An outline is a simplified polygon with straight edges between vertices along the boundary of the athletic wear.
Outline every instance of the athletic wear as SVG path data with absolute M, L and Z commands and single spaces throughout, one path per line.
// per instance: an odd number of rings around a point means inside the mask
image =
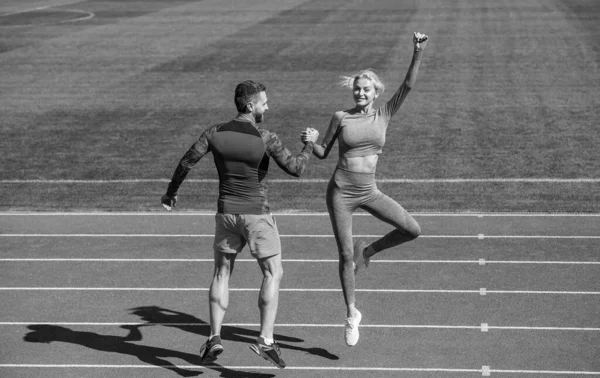
M 375 181 L 375 173 L 350 172 L 340 167 L 342 159 L 380 154 L 385 141 L 385 133 L 390 120 L 401 106 L 413 87 L 415 82 L 420 62 L 422 51 L 418 50 L 413 53 L 412 60 L 404 81 L 389 101 L 375 111 L 368 114 L 359 113 L 354 109 L 335 113 L 321 145 L 315 146 L 313 153 L 320 159 L 327 157 L 335 141 L 339 140 L 339 162 L 327 187 L 326 202 L 340 256 L 340 273 L 346 304 L 354 303 L 354 274 L 348 271 L 352 265 L 354 255 L 352 239 L 352 213 L 359 207 L 369 212 L 377 218 L 393 225 L 397 228 L 372 244 L 373 250 L 378 252 L 417 237 L 420 232 L 419 224 L 396 202 L 378 190 Z
M 208 340 L 202 345 L 200 349 L 201 363 L 205 364 L 208 363 L 214 362 L 217 358 L 224 350 L 220 336 L 216 335 Z
M 353 212 L 359 208 L 364 210 L 396 228 L 370 245 L 377 252 L 390 248 L 417 237 L 420 233 L 420 227 L 414 218 L 397 202 L 377 189 L 374 174 L 350 172 L 337 168 L 328 185 L 326 195 L 326 202 L 341 261 L 349 262 L 346 269 L 340 263 L 340 274 L 346 304 L 355 303 L 354 284 L 354 277 L 352 264 L 354 253 L 352 230 Z
M 339 156 L 348 157 L 357 157 L 381 154 L 385 141 L 385 134 L 391 118 L 397 111 L 410 91 L 410 88 L 403 84 L 394 95 L 391 100 L 374 112 L 369 114 L 359 113 L 350 110 L 345 113 L 336 131 L 340 135 L 338 136 L 339 146 Z
M 344 200 L 347 207 L 355 209 L 376 199 L 384 195 L 377 187 L 374 173 L 358 173 L 345 170 L 338 167 L 336 168 L 332 177 L 329 182 L 327 190 L 328 196 L 333 193 L 334 190 L 339 189 L 340 198 Z
M 279 345 L 275 342 L 269 345 L 267 345 L 263 337 L 259 337 L 254 344 L 250 345 L 250 349 L 263 358 L 275 366 L 281 369 L 285 368 L 286 364 L 281 357 L 281 353 Z
M 374 173 L 350 172 L 342 169 L 345 158 L 379 155 L 385 143 L 386 130 L 391 118 L 399 109 L 414 85 L 419 67 L 422 50 L 416 50 L 405 78 L 398 90 L 385 105 L 370 113 L 361 113 L 353 109 L 335 113 L 321 145 L 315 146 L 313 153 L 320 159 L 326 158 L 337 138 L 339 142 L 339 156 L 338 165 L 327 187 L 326 202 L 336 241 L 340 260 L 339 271 L 346 306 L 355 303 L 355 277 L 354 270 L 357 266 L 352 241 L 352 213 L 358 208 L 364 209 L 379 219 L 397 228 L 370 245 L 377 252 L 416 238 L 420 232 L 420 226 L 405 209 L 389 197 L 380 192 L 376 186 Z M 355 345 L 358 340 L 358 326 L 361 315 L 354 319 L 347 319 L 346 330 L 346 344 Z
M 299 177 L 305 168 L 313 148 L 312 143 L 307 143 L 299 154 L 295 156 L 284 146 L 276 134 L 263 129 L 259 129 L 245 118 L 237 118 L 229 122 L 210 127 L 203 132 L 199 139 L 186 153 L 180 161 L 173 175 L 167 190 L 167 195 L 173 197 L 177 194 L 178 190 L 191 168 L 208 152 L 212 152 L 219 176 L 219 196 L 217 206 L 217 213 L 240 214 L 258 214 L 269 213 L 270 209 L 267 200 L 267 189 L 266 178 L 269 166 L 270 156 L 288 174 Z
M 215 216 L 215 237 L 213 245 L 214 251 L 224 253 L 240 253 L 247 243 L 252 256 L 256 258 L 263 258 L 273 256 L 281 253 L 281 243 L 275 219 L 272 214 L 227 214 L 217 213 Z
M 354 273 L 357 274 L 361 270 L 368 267 L 370 263 L 370 259 L 365 257 L 365 252 L 367 248 L 367 243 L 362 240 L 358 240 L 354 245 L 354 259 L 353 257 L 354 265 Z
M 319 149 L 314 149 L 314 154 L 321 159 L 326 157 L 337 139 L 339 143 L 339 157 L 357 157 L 381 154 L 385 141 L 386 130 L 393 115 L 398 111 L 414 85 L 421 59 L 422 51 L 415 51 L 405 79 L 391 99 L 380 108 L 368 114 L 358 112 L 353 109 L 336 113 L 334 120 L 339 117 L 339 121 L 332 121 Z
M 345 341 L 348 346 L 355 346 L 359 339 L 359 332 L 358 328 L 363 315 L 357 310 L 357 317 L 346 317 L 345 330 Z

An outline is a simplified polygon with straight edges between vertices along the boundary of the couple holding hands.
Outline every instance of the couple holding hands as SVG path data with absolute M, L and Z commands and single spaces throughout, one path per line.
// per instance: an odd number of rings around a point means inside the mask
M 251 81 L 242 82 L 236 87 L 235 99 L 238 115 L 234 120 L 208 128 L 182 158 L 161 201 L 168 210 L 176 204 L 178 189 L 190 169 L 208 152 L 213 152 L 220 180 L 216 219 L 215 239 L 213 244 L 215 265 L 213 279 L 209 292 L 211 331 L 210 337 L 201 349 L 202 362 L 213 362 L 223 350 L 220 337 L 221 327 L 229 299 L 228 282 L 237 255 L 246 244 L 259 264 L 263 275 L 263 281 L 259 295 L 259 306 L 261 317 L 261 331 L 256 343 L 250 346 L 254 352 L 279 368 L 285 367 L 279 347 L 273 338 L 273 331 L 278 302 L 279 286 L 283 272 L 281 264 L 281 247 L 275 218 L 271 215 L 266 196 L 266 178 L 270 157 L 288 174 L 299 177 L 304 170 L 311 154 L 320 159 L 326 159 L 337 140 L 339 149 L 338 162 L 327 187 L 326 203 L 339 253 L 339 274 L 346 306 L 345 341 L 350 347 L 357 344 L 359 337 L 358 327 L 362 317 L 355 300 L 355 274 L 368 267 L 372 257 L 382 251 L 415 239 L 422 233 L 419 224 L 402 206 L 377 188 L 375 178 L 378 157 L 382 152 L 388 125 L 414 86 L 423 53 L 429 38 L 422 33 L 413 33 L 414 54 L 404 80 L 389 101 L 375 110 L 374 101 L 385 91 L 385 86 L 373 70 L 368 69 L 351 76 L 343 76 L 340 85 L 352 89 L 354 105 L 351 109 L 334 112 L 321 143 L 317 143 L 319 132 L 311 127 L 300 133 L 304 148 L 295 156 L 284 146 L 276 134 L 257 126 L 263 119 L 268 106 L 265 85 Z M 352 213 L 358 209 L 363 209 L 380 220 L 393 226 L 393 230 L 382 237 L 369 243 L 363 240 L 352 241 Z

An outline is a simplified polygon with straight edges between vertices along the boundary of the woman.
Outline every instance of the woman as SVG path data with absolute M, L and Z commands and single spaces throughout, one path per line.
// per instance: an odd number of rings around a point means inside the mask
M 327 188 L 326 201 L 339 253 L 339 272 L 345 301 L 347 308 L 345 331 L 346 345 L 355 346 L 359 338 L 358 326 L 362 317 L 355 305 L 354 282 L 355 274 L 362 268 L 368 267 L 371 257 L 384 250 L 417 238 L 421 232 L 419 224 L 415 220 L 404 208 L 392 199 L 378 190 L 375 181 L 376 165 L 384 144 L 386 130 L 391 118 L 398 110 L 415 83 L 422 54 L 426 46 L 428 37 L 420 33 L 413 33 L 414 54 L 406 76 L 401 86 L 390 100 L 378 109 L 373 109 L 374 101 L 384 90 L 384 86 L 375 73 L 370 70 L 363 71 L 351 77 L 343 77 L 342 85 L 352 88 L 355 102 L 354 109 L 335 112 L 321 145 L 314 143 L 313 154 L 321 159 L 326 159 L 337 138 L 339 142 L 339 158 L 336 168 Z M 363 209 L 379 219 L 394 226 L 395 230 L 370 244 L 359 239 L 353 247 L 352 240 L 352 213 L 358 208 Z M 301 140 L 311 141 L 317 131 L 313 129 L 308 129 L 302 133 Z

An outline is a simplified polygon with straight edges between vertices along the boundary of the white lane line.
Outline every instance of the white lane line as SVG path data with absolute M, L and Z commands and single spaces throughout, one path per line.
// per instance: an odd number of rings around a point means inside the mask
M 161 288 L 129 287 L 0 287 L 0 291 L 208 291 L 210 288 Z M 355 291 L 371 292 L 369 291 L 382 292 L 395 292 L 418 293 L 469 293 L 480 292 L 475 290 L 407 290 L 393 289 L 389 290 L 381 289 L 374 290 L 358 289 Z M 342 289 L 313 289 L 305 288 L 299 289 L 289 288 L 281 288 L 280 292 L 340 292 Z M 230 288 L 229 291 L 248 292 L 258 292 L 259 288 Z
M 215 211 L 182 211 L 168 212 L 163 210 L 152 212 L 107 212 L 103 211 L 91 212 L 41 212 L 19 211 L 0 211 L 0 216 L 204 216 L 215 217 Z M 600 217 L 600 213 L 575 213 L 533 212 L 487 212 L 483 213 L 465 212 L 413 212 L 412 215 L 421 216 L 448 217 L 550 217 Z M 327 217 L 330 215 L 326 212 L 300 212 L 290 211 L 288 212 L 274 212 L 273 215 L 278 216 L 322 216 Z M 352 216 L 371 216 L 370 214 L 363 212 L 357 212 Z
M 465 178 L 443 178 L 421 179 L 376 179 L 375 182 L 386 183 L 600 183 L 600 178 L 478 178 L 471 179 Z M 3 184 L 31 184 L 35 183 L 50 184 L 101 184 L 130 183 L 134 184 L 141 183 L 169 183 L 171 179 L 129 179 L 95 180 L 73 179 L 6 179 L 0 181 Z M 272 179 L 268 181 L 271 183 L 328 183 L 330 179 L 317 179 Z M 187 179 L 186 182 L 195 183 L 218 183 L 219 179 Z
M 521 261 L 517 260 L 511 261 L 489 260 L 480 259 L 478 260 L 373 260 L 372 262 L 377 264 L 382 263 L 423 264 L 476 264 L 480 265 L 491 264 L 543 264 L 566 265 L 600 265 L 600 261 Z M 176 258 L 0 258 L 0 262 L 162 262 L 170 262 L 174 263 L 183 262 L 205 262 L 212 263 L 214 259 Z M 338 263 L 339 259 L 282 259 L 282 262 L 313 263 Z M 256 263 L 255 259 L 236 259 L 236 262 L 243 262 Z
M 119 238 L 132 238 L 136 237 L 145 238 L 214 238 L 214 234 L 137 234 L 99 233 L 71 233 L 67 234 L 51 233 L 1 233 L 0 237 L 66 237 L 87 237 L 104 238 L 108 237 Z M 489 239 L 600 239 L 600 235 L 565 235 L 561 236 L 555 235 L 491 235 L 484 238 Z M 280 237 L 285 238 L 334 238 L 334 234 L 323 234 L 319 235 L 309 234 L 281 234 Z M 478 235 L 422 235 L 418 238 L 439 238 L 462 239 L 478 239 Z M 358 234 L 353 237 L 375 238 L 379 238 L 384 235 Z
M 4 367 L 15 368 L 109 368 L 120 369 L 143 368 L 147 369 L 166 368 L 172 369 L 174 367 L 181 369 L 205 369 L 220 370 L 224 369 L 233 370 L 276 370 L 277 368 L 273 366 L 262 365 L 258 366 L 226 366 L 222 365 L 216 366 L 184 365 L 102 365 L 80 364 L 0 364 L 0 368 Z M 330 371 L 371 371 L 394 372 L 406 372 L 410 371 L 415 372 L 472 372 L 474 373 L 481 372 L 481 369 L 456 369 L 434 368 L 396 368 L 374 367 L 320 367 L 298 366 L 286 366 L 285 370 L 296 370 L 309 371 L 314 370 L 319 371 L 323 370 Z
M 386 367 L 348 367 L 338 366 L 336 367 L 286 366 L 285 370 L 316 371 L 369 371 L 392 372 L 421 372 L 444 373 L 479 373 L 484 374 L 484 372 L 494 373 L 517 374 L 580 375 L 600 375 L 600 371 L 567 371 L 539 370 L 508 370 L 492 369 L 488 366 L 484 366 L 480 369 L 440 368 L 412 368 L 408 367 L 404 368 L 400 367 L 396 368 Z M 77 368 L 100 369 L 160 369 L 165 368 L 194 369 L 205 370 L 203 369 L 220 370 L 224 369 L 233 370 L 276 370 L 276 367 L 267 365 L 251 366 L 220 365 L 216 366 L 182 365 L 119 365 L 97 364 L 0 364 L 0 368 L 55 368 L 62 369 Z
M 586 291 L 546 291 L 524 290 L 487 290 L 486 293 L 490 294 L 535 294 L 558 295 L 600 295 L 600 292 Z
M 0 291 L 177 291 L 208 291 L 210 288 L 196 288 L 192 287 L 186 288 L 152 287 L 0 287 Z M 356 289 L 355 292 L 382 293 L 438 293 L 461 294 L 481 294 L 481 289 L 475 290 L 459 290 L 419 289 Z M 549 295 L 600 295 L 600 292 L 588 291 L 566 291 L 502 290 L 486 290 L 485 294 L 526 294 Z M 341 292 L 341 289 L 305 288 L 281 288 L 279 292 Z M 230 292 L 258 292 L 260 288 L 229 288 Z
M 571 265 L 569 264 L 576 265 L 596 265 L 600 264 L 600 261 L 521 261 L 517 260 L 511 261 L 505 261 L 485 260 L 485 264 L 562 264 Z
M 384 328 L 407 329 L 452 329 L 481 330 L 484 325 L 487 330 L 495 329 L 500 330 L 517 330 L 540 331 L 580 331 L 599 332 L 600 328 L 594 327 L 554 327 L 532 326 L 491 326 L 485 322 L 480 325 L 414 325 L 384 324 L 361 324 L 360 328 Z M 125 325 L 138 326 L 162 326 L 195 327 L 210 327 L 209 323 L 167 323 L 119 322 L 0 322 L 0 326 L 19 326 L 42 325 L 71 326 L 121 326 Z M 327 324 L 301 323 L 293 324 L 283 323 L 274 325 L 277 327 L 293 327 L 316 328 L 339 328 L 346 326 L 343 324 Z M 224 323 L 223 326 L 236 327 L 260 327 L 260 323 Z
M 183 326 L 210 327 L 210 324 L 204 323 L 153 323 L 131 322 L 0 322 L 0 325 L 5 326 L 49 325 L 80 326 L 120 326 L 124 325 L 143 326 Z M 361 324 L 361 327 L 370 328 L 422 328 L 445 329 L 479 329 L 481 326 L 466 326 L 438 325 L 365 325 Z M 324 324 L 301 323 L 297 324 L 275 324 L 276 327 L 311 327 L 318 328 L 345 327 L 345 324 Z M 260 323 L 224 323 L 223 326 L 236 327 L 260 327 Z
M 36 234 L 33 233 L 29 234 L 0 234 L 0 237 L 101 237 L 110 237 L 125 238 L 130 237 L 153 238 L 169 237 L 188 238 L 197 238 L 214 237 L 214 234 L 99 234 L 90 234 L 86 233 L 74 234 Z M 281 234 L 280 237 L 284 237 Z
M 485 239 L 600 239 L 600 235 L 485 235 Z M 465 235 L 422 235 L 418 238 L 424 237 L 437 238 L 475 238 L 480 239 L 479 235 L 475 236 Z
M 47 9 L 50 8 L 79 3 L 83 2 L 88 0 L 74 0 L 72 1 L 59 3 L 33 8 L 18 11 L 10 12 L 0 15 L 0 17 L 4 17 L 6 16 L 25 13 L 30 12 Z M 18 180 L 0 180 L 0 183 L 18 183 L 15 181 L 20 181 Z M 84 13 L 88 13 L 90 12 L 86 12 Z M 29 180 L 24 180 L 27 181 Z
M 488 325 L 487 329 L 508 330 L 519 330 L 552 331 L 600 331 L 600 328 L 588 327 L 550 327 L 538 326 L 534 327 L 518 326 L 490 326 Z
M 564 371 L 542 370 L 514 370 L 494 369 L 490 369 L 491 373 L 516 374 L 535 374 L 540 375 L 544 374 L 551 375 L 600 375 L 600 370 L 599 372 L 589 371 Z

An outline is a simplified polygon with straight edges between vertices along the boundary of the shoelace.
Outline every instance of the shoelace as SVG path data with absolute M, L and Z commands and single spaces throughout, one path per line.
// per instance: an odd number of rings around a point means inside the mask
M 349 327 L 351 330 L 355 328 L 355 324 L 353 324 L 352 319 L 354 319 L 350 317 L 346 317 L 346 321 L 349 326 Z
M 263 350 L 269 350 L 273 349 L 274 350 L 279 354 L 280 354 L 280 349 L 279 345 L 275 342 L 274 341 L 271 345 L 263 344 L 264 346 Z
M 280 350 L 279 345 L 275 342 L 271 345 L 278 355 L 280 355 Z

